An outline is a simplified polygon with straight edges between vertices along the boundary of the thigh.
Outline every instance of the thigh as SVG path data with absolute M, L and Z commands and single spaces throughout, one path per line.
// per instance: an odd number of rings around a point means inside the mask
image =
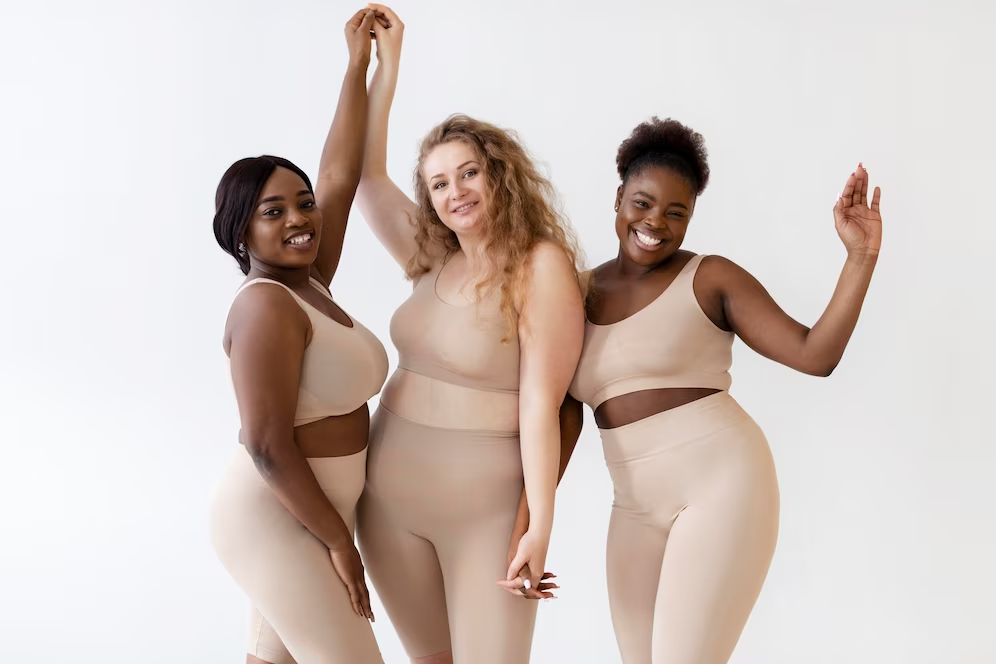
M 270 664 L 297 664 L 271 625 L 266 620 L 255 606 L 251 605 L 249 611 L 247 635 L 247 653 L 258 660 Z
M 364 565 L 376 592 L 409 657 L 423 657 L 450 650 L 450 639 L 443 579 L 435 547 L 426 539 L 410 532 L 391 519 L 381 499 L 366 493 L 361 499 L 357 511 L 357 538 Z
M 736 497 L 721 489 L 704 499 L 692 502 L 677 518 L 671 529 L 662 565 L 654 617 L 652 663 L 657 664 L 726 664 L 738 641 L 766 577 L 777 539 L 778 506 L 776 488 Z
M 667 531 L 650 523 L 631 511 L 614 506 L 610 518 L 606 549 L 606 574 L 611 618 L 623 664 L 650 664 L 652 651 L 654 615 L 658 584 L 667 539 Z
M 327 548 L 290 514 L 276 498 L 248 459 L 237 458 L 216 494 L 211 513 L 211 539 L 219 558 L 237 584 L 241 587 L 298 664 L 382 664 L 382 659 L 369 622 L 354 613 L 346 588 L 335 573 Z M 280 656 L 281 652 L 264 654 L 257 657 Z
M 511 595 L 496 584 L 498 580 L 504 578 L 507 570 L 507 551 L 515 510 L 510 506 L 507 518 L 483 520 L 472 527 L 434 534 L 442 568 L 451 633 L 454 664 L 524 664 L 529 661 L 538 602 Z

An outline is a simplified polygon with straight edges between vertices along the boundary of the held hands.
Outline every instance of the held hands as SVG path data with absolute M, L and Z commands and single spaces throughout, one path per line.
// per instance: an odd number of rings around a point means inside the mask
M 400 61 L 400 56 L 404 30 L 404 25 L 395 13 L 386 5 L 371 3 L 367 8 L 376 12 L 376 21 L 373 25 L 373 30 L 377 45 L 377 58 L 379 65 L 389 64 L 396 67 Z
M 359 10 L 347 23 L 344 30 L 348 48 L 350 63 L 366 67 L 370 61 L 371 50 L 372 28 L 376 19 L 376 12 L 370 8 Z
M 881 246 L 882 222 L 879 210 L 880 196 L 880 187 L 875 187 L 870 205 L 868 201 L 868 173 L 860 162 L 858 168 L 849 177 L 842 193 L 838 198 L 833 209 L 836 229 L 850 256 L 877 257 Z
M 354 612 L 363 617 L 373 622 L 374 618 L 370 604 L 369 592 L 366 585 L 363 566 L 358 551 L 351 541 L 336 550 L 330 549 L 330 555 L 334 569 L 341 580 L 347 588 Z
M 557 577 L 547 571 L 541 575 L 532 573 L 530 569 L 543 569 L 549 542 L 547 538 L 541 538 L 527 530 L 523 531 L 518 518 L 514 526 L 508 554 L 509 565 L 506 578 L 497 582 L 501 587 L 512 594 L 529 599 L 550 599 L 555 597 L 551 590 L 560 588 L 557 584 L 543 581 Z

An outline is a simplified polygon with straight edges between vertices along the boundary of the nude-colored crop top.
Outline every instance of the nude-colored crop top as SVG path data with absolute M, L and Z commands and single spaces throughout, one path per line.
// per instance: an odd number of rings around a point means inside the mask
M 458 306 L 444 302 L 437 294 L 436 283 L 441 269 L 440 265 L 419 279 L 411 295 L 396 311 L 391 320 L 390 334 L 399 354 L 399 368 L 448 383 L 481 390 L 517 393 L 519 388 L 519 345 L 514 330 L 506 343 L 501 343 L 505 333 L 505 323 L 493 296 L 476 305 Z
M 287 290 L 307 314 L 313 329 L 312 339 L 304 352 L 294 423 L 295 427 L 328 417 L 345 415 L 359 408 L 380 391 L 386 379 L 388 370 L 388 358 L 384 347 L 374 334 L 350 316 L 352 327 L 348 327 L 333 320 L 311 305 L 282 283 L 264 277 L 245 282 L 236 295 L 249 286 L 259 283 L 277 284 Z M 311 284 L 326 297 L 335 301 L 318 280 L 311 279 Z
M 613 324 L 601 325 L 586 322 L 583 350 L 569 393 L 576 399 L 595 409 L 607 399 L 643 390 L 666 388 L 710 388 L 727 391 L 731 384 L 732 346 L 735 334 L 719 329 L 702 310 L 693 291 L 693 278 L 703 256 L 697 255 L 685 265 L 670 285 L 650 304 L 628 317 Z

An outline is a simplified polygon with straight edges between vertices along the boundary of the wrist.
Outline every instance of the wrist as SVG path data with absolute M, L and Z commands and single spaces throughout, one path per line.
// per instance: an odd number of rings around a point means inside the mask
M 370 64 L 370 55 L 364 56 L 351 56 L 347 66 L 347 74 L 365 74 Z
M 855 250 L 849 250 L 847 254 L 847 261 L 857 266 L 874 266 L 877 262 L 879 251 L 871 249 L 857 249 Z

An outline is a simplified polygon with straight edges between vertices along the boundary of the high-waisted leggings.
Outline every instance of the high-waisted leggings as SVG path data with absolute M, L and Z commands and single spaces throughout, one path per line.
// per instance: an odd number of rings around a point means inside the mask
M 386 409 L 382 401 L 371 422 L 366 488 L 358 507 L 357 536 L 366 570 L 410 659 L 452 650 L 454 664 L 525 664 L 529 659 L 537 603 L 512 596 L 495 583 L 506 576 L 509 539 L 523 485 L 518 434 L 434 427 L 407 420 Z
M 211 500 L 209 529 L 211 542 L 222 564 L 251 600 L 247 653 L 272 664 L 350 664 L 383 664 L 369 621 L 354 613 L 347 589 L 334 570 L 327 546 L 306 529 L 279 501 L 255 467 L 248 452 L 240 445 Z M 365 450 L 350 456 L 307 459 L 317 479 L 332 504 L 352 532 L 354 524 L 354 509 L 363 488 L 367 454 Z
M 727 664 L 762 587 L 775 547 L 778 528 L 779 494 L 773 460 L 763 432 L 728 393 L 721 392 L 621 427 L 600 431 L 605 459 L 615 488 L 607 544 L 607 576 L 612 622 L 624 664 Z

